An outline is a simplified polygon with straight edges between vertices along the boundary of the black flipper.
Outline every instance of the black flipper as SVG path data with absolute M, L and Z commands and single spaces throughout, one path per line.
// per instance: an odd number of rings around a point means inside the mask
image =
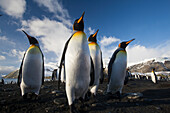
M 90 82 L 89 86 L 92 86 L 94 84 L 95 74 L 94 65 L 91 57 L 90 56 L 91 61 L 91 65 L 90 78 Z
M 112 57 L 109 62 L 108 67 L 108 84 L 109 84 L 112 71 L 112 65 L 114 62 L 117 54 L 120 50 L 121 49 L 117 49 L 112 56 Z
M 20 87 L 21 80 L 22 76 L 22 67 L 25 56 L 26 52 L 25 52 L 20 66 L 19 73 L 17 81 L 18 86 Z
M 44 83 L 44 70 L 45 72 L 44 67 L 44 56 L 41 50 L 42 49 L 40 49 L 42 55 L 43 65 L 42 69 L 43 67 L 42 72 L 42 86 Z
M 59 72 L 58 83 L 58 90 L 60 89 L 60 85 L 61 79 L 60 81 L 61 77 L 62 65 L 65 60 L 65 55 L 68 45 L 68 44 L 70 40 L 74 34 L 67 40 L 67 43 L 66 41 L 65 45 L 62 55 L 59 68 Z M 64 65 L 65 65 L 65 64 L 64 63 Z
M 102 55 L 102 51 L 101 54 L 101 71 L 100 80 L 100 84 L 102 84 L 104 80 L 103 65 Z

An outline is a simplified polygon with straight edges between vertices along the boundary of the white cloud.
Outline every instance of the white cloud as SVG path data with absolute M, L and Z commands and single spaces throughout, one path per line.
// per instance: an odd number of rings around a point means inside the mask
M 9 40 L 4 36 L 0 36 L 0 40 L 5 41 Z
M 17 69 L 16 67 L 12 66 L 0 66 L 0 74 L 7 74 Z
M 58 16 L 65 17 L 63 18 L 69 17 L 69 14 L 67 10 L 63 8 L 63 6 L 60 2 L 59 4 L 59 0 L 33 0 L 39 4 L 39 6 L 43 6 L 47 8 L 48 8 L 49 11 L 58 15 Z
M 7 58 L 4 56 L 0 55 L 0 60 L 5 60 Z
M 170 56 L 170 49 L 169 51 L 170 45 L 169 46 L 170 40 L 167 40 L 166 42 L 159 44 L 158 43 L 156 47 L 147 47 L 142 45 L 136 44 L 138 45 L 134 45 L 128 44 L 130 45 L 126 48 L 127 54 L 128 66 L 141 62 L 146 61 L 146 59 L 149 59 L 161 57 L 166 57 Z M 101 40 L 100 43 L 103 55 L 103 59 L 105 64 L 107 65 L 107 62 L 108 64 L 110 58 L 114 52 L 117 48 L 118 47 L 118 43 L 115 42 L 119 42 L 119 44 L 121 40 L 114 37 L 110 37 L 108 38 L 104 36 Z M 116 43 L 114 44 L 111 43 Z
M 9 56 L 12 57 L 16 57 L 17 58 L 21 61 L 24 55 L 25 51 L 15 50 L 17 49 L 13 49 L 8 52 L 3 52 L 1 53 Z
M 101 45 L 106 46 L 110 45 L 111 44 L 116 42 L 120 42 L 120 39 L 119 39 L 115 37 L 110 36 L 110 37 L 103 36 L 102 40 L 100 42 Z
M 90 27 L 88 27 L 88 30 L 90 35 L 95 33 L 95 29 L 93 29 Z
M 129 46 L 127 49 L 128 55 L 128 60 L 129 64 L 127 65 L 130 65 L 141 62 L 147 59 L 149 59 L 161 57 L 166 57 L 170 56 L 170 49 L 169 51 L 170 45 L 169 46 L 170 40 L 168 41 L 167 41 L 161 44 L 156 46 L 157 47 L 147 47 L 140 45 Z
M 23 15 L 26 9 L 26 1 L 24 0 L 0 0 L 0 6 L 2 10 L 2 11 L 11 16 L 17 18 L 22 18 Z
M 69 14 L 67 10 L 67 9 L 64 8 L 61 2 L 58 1 L 60 0 L 33 0 L 38 3 L 38 5 L 42 7 L 43 6 L 47 8 L 49 12 L 54 13 L 55 17 L 65 25 L 67 25 L 69 27 L 73 26 L 72 25 L 72 24 L 69 18 L 70 18 Z
M 0 36 L 0 45 L 2 43 L 6 43 L 14 45 L 16 45 L 16 43 L 12 41 L 11 41 L 5 36 Z
M 72 30 L 67 27 L 67 26 L 60 22 L 54 21 L 56 20 L 51 20 L 45 17 L 45 18 L 41 20 L 37 18 L 33 18 L 30 20 L 26 21 L 22 21 L 22 24 L 23 28 L 21 29 L 25 29 L 28 32 L 33 36 L 38 37 L 36 36 L 40 37 L 40 41 L 41 41 L 43 45 L 39 45 L 42 47 L 43 46 L 44 51 L 48 52 L 50 51 L 54 52 L 57 56 L 60 56 L 62 51 L 63 51 L 64 45 L 67 40 L 71 35 L 72 34 Z

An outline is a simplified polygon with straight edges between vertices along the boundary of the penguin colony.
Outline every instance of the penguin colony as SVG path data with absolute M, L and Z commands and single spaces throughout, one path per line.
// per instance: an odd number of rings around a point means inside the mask
M 97 36 L 98 30 L 87 39 L 86 35 L 84 32 L 84 12 L 81 17 L 75 20 L 73 27 L 74 32 L 70 38 L 66 41 L 64 49 L 62 55 L 59 68 L 59 72 L 58 89 L 60 89 L 60 81 L 64 82 L 65 84 L 66 95 L 68 100 L 68 104 L 70 108 L 70 112 L 77 112 L 75 105 L 75 100 L 80 99 L 83 105 L 83 102 L 88 93 L 92 94 L 95 98 L 100 83 L 102 83 L 104 79 L 103 73 L 103 69 L 102 52 L 97 42 Z M 40 92 L 40 88 L 44 81 L 44 57 L 37 40 L 29 35 L 24 31 L 23 31 L 26 35 L 30 43 L 30 47 L 28 49 L 25 53 L 20 66 L 18 80 L 18 84 L 21 90 L 21 94 L 24 99 L 36 99 Z M 126 46 L 135 39 L 131 40 L 120 43 L 117 49 L 113 54 L 110 60 L 108 67 L 108 78 L 107 93 L 111 95 L 116 94 L 120 98 L 122 91 L 126 74 L 127 60 Z

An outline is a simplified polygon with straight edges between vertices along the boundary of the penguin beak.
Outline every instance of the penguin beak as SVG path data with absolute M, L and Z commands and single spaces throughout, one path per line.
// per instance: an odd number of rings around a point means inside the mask
M 95 34 L 94 33 L 92 37 L 95 37 L 97 34 L 99 30 L 100 29 L 98 29 Z
M 27 34 L 24 30 L 22 30 L 26 35 L 29 40 L 30 44 L 32 44 L 32 40 L 33 40 L 31 36 Z
M 80 23 L 83 19 L 85 12 L 83 12 L 82 16 L 80 18 L 77 22 L 78 23 Z
M 31 39 L 31 35 L 30 37 L 24 30 L 22 30 L 26 35 L 28 38 L 29 39 Z
M 132 39 L 132 40 L 126 42 L 126 46 L 127 45 L 134 40 L 136 39 Z

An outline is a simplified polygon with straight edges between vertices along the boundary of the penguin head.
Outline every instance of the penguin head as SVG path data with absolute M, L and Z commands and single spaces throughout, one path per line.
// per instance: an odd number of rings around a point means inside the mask
M 99 30 L 99 28 L 94 34 L 90 35 L 90 37 L 88 39 L 89 42 L 97 42 L 97 41 L 96 37 Z
M 73 30 L 82 31 L 84 31 L 84 23 L 83 19 L 84 15 L 85 12 L 83 12 L 82 16 L 78 19 L 75 20 L 73 26 Z
M 152 68 L 153 73 L 155 70 L 155 68 Z
M 28 40 L 29 38 L 30 45 L 35 45 L 39 46 L 39 44 L 37 40 L 35 39 L 37 38 L 32 37 L 29 35 L 23 30 L 22 30 L 27 36 Z
M 119 47 L 125 49 L 129 43 L 133 41 L 134 40 L 136 39 L 133 39 L 129 41 L 121 42 L 119 45 Z

